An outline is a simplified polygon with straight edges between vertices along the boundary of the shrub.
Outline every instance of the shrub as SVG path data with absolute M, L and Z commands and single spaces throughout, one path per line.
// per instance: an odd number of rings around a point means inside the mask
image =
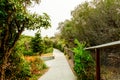
M 63 52 L 64 52 L 65 41 L 63 40 L 57 40 L 53 41 L 53 47 L 58 49 Z
M 34 60 L 30 61 L 31 69 L 32 74 L 39 74 L 39 71 L 47 68 L 46 64 L 39 58 L 41 57 L 36 57 L 38 56 L 34 57 L 33 56 Z
M 46 49 L 45 52 L 46 53 L 52 53 L 53 51 L 53 47 L 50 47 Z
M 21 36 L 18 41 L 15 47 L 16 50 L 20 52 L 18 53 L 22 53 L 24 55 L 33 55 L 33 52 L 31 48 L 30 42 L 32 37 L 28 36 L 21 35 Z
M 76 72 L 79 79 L 82 80 L 94 80 L 94 61 L 88 51 L 84 50 L 85 44 L 84 43 L 80 43 L 78 42 L 80 41 L 76 40 L 74 41 L 77 46 L 77 47 L 74 48 L 73 51 L 75 53 L 74 58 L 75 63 L 74 68 L 75 72 Z
M 52 53 L 53 51 L 53 44 L 50 38 L 46 37 L 44 37 L 43 41 L 44 53 Z
M 21 53 L 18 52 L 20 51 L 15 51 L 14 49 L 14 51 L 10 56 L 9 62 L 10 64 L 6 70 L 5 75 L 6 73 L 6 78 L 4 79 L 8 80 L 6 79 L 11 80 L 25 80 L 29 78 L 30 76 L 31 78 L 31 74 L 30 69 L 31 69 L 29 64 L 24 58 L 23 54 Z

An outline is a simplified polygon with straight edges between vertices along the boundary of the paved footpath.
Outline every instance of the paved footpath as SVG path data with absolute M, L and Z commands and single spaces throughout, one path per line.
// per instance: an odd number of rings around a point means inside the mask
M 65 57 L 63 53 L 56 49 L 54 49 L 53 53 L 55 57 L 55 59 L 47 61 L 46 60 L 46 64 L 51 68 L 47 71 L 49 72 L 47 72 L 39 79 L 37 80 L 77 80 L 75 75 L 73 73 Z

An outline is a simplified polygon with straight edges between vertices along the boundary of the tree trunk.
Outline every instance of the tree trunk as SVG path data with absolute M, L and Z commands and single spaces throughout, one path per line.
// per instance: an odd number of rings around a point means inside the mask
M 3 57 L 2 62 L 1 69 L 1 73 L 0 80 L 5 80 L 5 71 L 8 65 L 7 61 L 8 63 L 8 59 L 10 55 L 12 49 L 11 48 L 8 52 L 7 50 Z
M 0 76 L 0 80 L 5 80 L 5 72 L 6 68 L 10 65 L 7 63 L 9 59 L 9 57 L 17 41 L 21 34 L 23 30 L 21 30 L 17 35 L 12 46 L 7 49 L 3 49 L 6 51 L 3 51 L 3 55 L 1 67 L 0 73 L 1 75 Z
M 0 80 L 5 80 L 5 70 L 7 62 L 7 58 L 5 56 L 4 58 L 6 59 L 3 59 L 3 63 L 1 67 L 1 75 Z

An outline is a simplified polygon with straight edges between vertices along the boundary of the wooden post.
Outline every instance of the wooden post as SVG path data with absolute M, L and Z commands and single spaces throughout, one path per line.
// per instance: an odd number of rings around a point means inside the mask
M 100 49 L 95 49 L 96 57 L 96 80 L 100 80 Z
M 115 41 L 113 42 L 100 45 L 89 47 L 84 49 L 87 50 L 93 50 L 94 48 L 96 55 L 96 80 L 100 80 L 100 51 L 101 49 L 115 46 L 119 46 L 120 44 L 120 39 L 119 41 Z

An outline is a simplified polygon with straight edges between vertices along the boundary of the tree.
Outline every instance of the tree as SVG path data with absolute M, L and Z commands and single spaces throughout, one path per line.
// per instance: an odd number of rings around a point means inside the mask
M 73 40 L 75 39 L 75 38 L 79 40 L 79 41 L 83 41 L 87 42 L 89 46 L 93 46 L 109 42 L 120 40 L 120 22 L 119 24 L 120 18 L 120 8 L 119 10 L 120 5 L 120 1 L 118 0 L 97 0 L 90 2 L 86 2 L 77 6 L 74 11 L 70 12 L 72 13 L 72 17 L 71 20 L 67 20 L 67 24 L 66 26 L 66 21 L 62 22 L 62 29 L 60 29 L 61 31 L 61 37 L 65 39 L 67 41 L 71 39 L 71 35 Z M 69 28 L 68 26 L 69 24 Z M 69 34 L 68 32 L 69 30 Z M 61 27 L 61 24 L 60 25 Z M 73 44 L 73 41 L 72 42 Z
M 120 40 L 120 24 L 119 22 L 120 18 L 120 14 L 118 8 L 119 10 L 120 5 L 120 1 L 118 0 L 102 0 L 98 3 L 96 3 L 96 7 L 92 12 L 88 19 L 87 23 L 87 27 L 86 27 L 87 29 L 85 30 L 85 34 L 88 39 L 88 42 L 91 44 L 89 45 L 94 45 L 92 46 L 102 44 L 114 41 Z
M 43 51 L 43 46 L 44 48 L 43 43 L 43 42 L 42 38 L 40 34 L 40 31 L 39 31 L 34 35 L 36 36 L 32 38 L 31 42 L 31 46 L 33 50 L 33 52 L 36 52 L 34 53 L 39 52 L 40 55 Z
M 74 29 L 75 31 L 73 21 L 69 20 L 65 20 L 64 22 L 59 23 L 59 28 L 57 29 L 60 29 L 61 34 L 60 35 L 61 39 L 65 39 L 67 43 L 71 44 L 69 43 L 73 42 L 73 38 L 76 36 L 74 35 L 75 33 Z M 69 47 L 71 47 L 70 45 Z
M 27 10 L 27 6 L 30 6 L 33 1 L 38 3 L 40 1 L 38 0 L 32 0 L 34 1 L 28 0 L 1 0 L 0 3 L 0 80 L 5 80 L 5 71 L 8 66 L 9 66 L 7 62 L 8 62 L 9 56 L 11 55 L 11 51 L 12 51 L 15 45 L 21 34 L 25 29 L 25 28 L 28 29 L 32 30 L 39 29 L 41 27 L 48 28 L 49 25 L 50 27 L 50 20 L 48 15 L 44 13 L 44 15 L 40 16 L 36 14 L 30 14 Z

